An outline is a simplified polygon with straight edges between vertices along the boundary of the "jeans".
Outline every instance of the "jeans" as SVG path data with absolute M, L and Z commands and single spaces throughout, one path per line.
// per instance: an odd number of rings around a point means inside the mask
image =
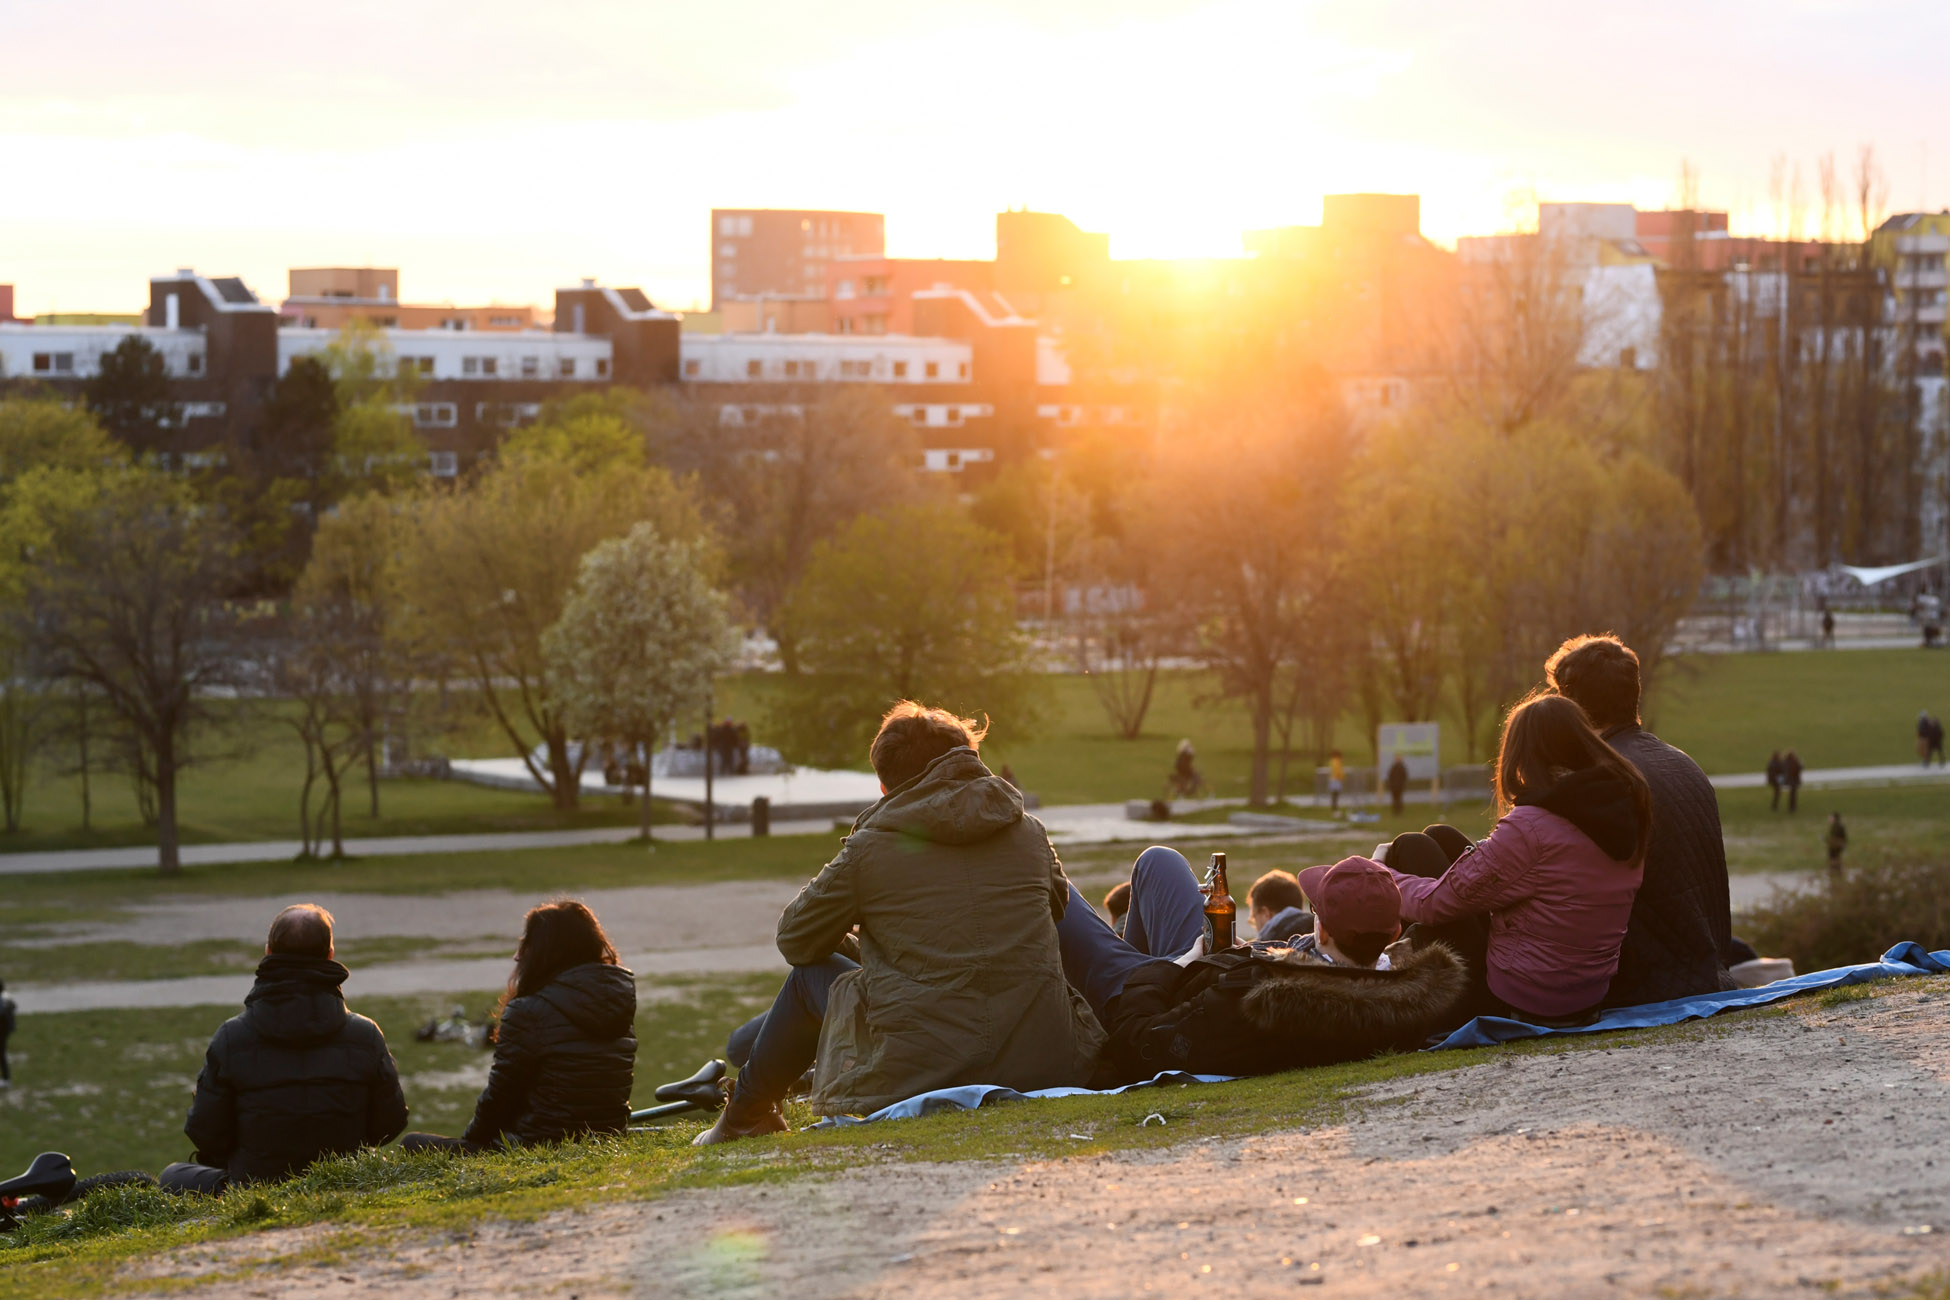
M 1130 904 L 1124 934 L 1121 939 L 1072 885 L 1065 915 L 1056 928 L 1067 981 L 1084 996 L 1100 1021 L 1136 969 L 1178 956 L 1190 949 L 1202 934 L 1204 898 L 1185 858 L 1174 850 L 1157 845 L 1142 852 L 1133 868 Z
M 733 1097 L 742 1104 L 755 1106 L 780 1103 L 814 1061 L 833 983 L 842 975 L 859 968 L 858 963 L 834 954 L 816 965 L 793 967 L 771 1009 L 763 1016 L 751 1047 L 748 1063 L 739 1070 Z
M 753 1049 L 766 1018 L 765 1014 L 761 1013 L 732 1031 L 728 1038 L 725 1051 L 725 1060 L 732 1066 L 741 1070 L 745 1068 L 751 1057 Z
M 1407 934 L 1417 951 L 1432 942 L 1443 942 L 1465 963 L 1469 982 L 1464 998 L 1443 1024 L 1437 1026 L 1438 1032 L 1449 1032 L 1481 1014 L 1505 1014 L 1506 1010 L 1489 990 L 1486 980 L 1490 917 L 1485 913 L 1438 924 L 1416 923 Z M 1386 861 L 1389 867 L 1404 874 L 1436 880 L 1473 845 L 1460 831 L 1446 825 L 1431 825 L 1421 832 L 1403 832 L 1390 843 Z

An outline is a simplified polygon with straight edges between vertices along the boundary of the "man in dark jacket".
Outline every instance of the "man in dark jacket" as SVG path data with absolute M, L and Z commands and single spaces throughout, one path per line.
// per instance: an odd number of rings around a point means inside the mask
M 1731 935 L 1729 885 L 1717 798 L 1705 774 L 1689 756 L 1642 728 L 1640 718 L 1640 663 L 1635 653 L 1614 635 L 1578 637 L 1565 641 L 1545 666 L 1551 688 L 1577 703 L 1611 746 L 1639 769 L 1650 790 L 1653 821 L 1642 878 L 1605 1004 L 1615 1006 L 1643 1004 L 1736 987 L 1726 969 Z
M 333 918 L 323 908 L 306 903 L 283 910 L 272 923 L 262 961 L 243 1013 L 223 1023 L 210 1043 L 184 1131 L 195 1147 L 195 1162 L 173 1163 L 162 1171 L 162 1185 L 177 1192 L 220 1192 L 231 1182 L 273 1181 L 294 1174 L 322 1155 L 348 1153 L 389 1142 L 404 1129 L 408 1112 L 394 1063 L 378 1025 L 346 1009 L 340 987 L 349 972 L 333 959 Z

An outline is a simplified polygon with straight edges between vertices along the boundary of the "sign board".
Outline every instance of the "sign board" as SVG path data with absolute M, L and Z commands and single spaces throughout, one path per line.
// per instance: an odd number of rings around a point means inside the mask
M 1435 722 L 1382 724 L 1378 729 L 1377 744 L 1377 782 L 1385 787 L 1387 773 L 1398 755 L 1404 762 L 1411 782 L 1430 782 L 1438 779 L 1440 772 L 1440 724 Z

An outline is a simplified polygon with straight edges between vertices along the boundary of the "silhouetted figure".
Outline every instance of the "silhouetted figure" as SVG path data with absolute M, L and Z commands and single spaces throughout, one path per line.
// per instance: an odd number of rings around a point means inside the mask
M 1930 719 L 1930 733 L 1928 737 L 1928 746 L 1924 758 L 1924 765 L 1927 767 L 1931 758 L 1935 758 L 1940 766 L 1945 765 L 1945 729 L 1940 719 L 1933 716 Z
M 1404 797 L 1409 778 L 1408 770 L 1402 758 L 1397 754 L 1387 773 L 1386 782 L 1390 795 L 1392 813 L 1401 814 L 1404 809 Z
M 1835 648 L 1835 632 L 1836 620 L 1832 610 L 1824 608 L 1821 619 L 1821 644 L 1826 648 Z
M 1778 811 L 1785 772 L 1785 765 L 1781 750 L 1775 750 L 1771 754 L 1766 766 L 1766 781 L 1771 793 L 1771 810 Z
M 1191 739 L 1181 739 L 1175 753 L 1173 767 L 1167 779 L 1167 793 L 1170 798 L 1197 797 L 1204 790 L 1204 783 L 1195 761 L 1196 755 Z
M 750 769 L 751 731 L 749 725 L 741 721 L 736 724 L 733 730 L 733 737 L 736 759 L 734 771 L 739 775 L 749 775 Z
M 1344 790 L 1345 776 L 1345 768 L 1341 751 L 1337 749 L 1331 752 L 1329 760 L 1328 789 L 1330 797 L 1330 810 L 1337 812 L 1340 798 Z
M 1843 855 L 1847 844 L 1848 834 L 1839 811 L 1831 814 L 1825 837 L 1828 859 L 1828 867 L 1831 878 L 1839 878 L 1843 869 Z
M 1792 814 L 1798 810 L 1798 794 L 1802 781 L 1803 765 L 1796 752 L 1788 749 L 1783 758 L 1783 779 L 1788 795 L 1788 811 Z

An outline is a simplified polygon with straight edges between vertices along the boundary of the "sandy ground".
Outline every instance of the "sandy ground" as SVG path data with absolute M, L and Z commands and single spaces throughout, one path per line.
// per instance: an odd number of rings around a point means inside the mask
M 1787 1015 L 1733 1017 L 1686 1041 L 1493 1060 L 1488 1065 L 1379 1087 L 1361 1117 L 1343 1126 L 1194 1143 L 1160 1152 L 1020 1164 L 886 1165 L 782 1184 L 704 1190 L 405 1243 L 382 1256 L 220 1282 L 198 1292 L 209 1297 L 385 1295 L 393 1300 L 462 1296 L 826 1298 L 1188 1295 L 1210 1285 L 1237 1294 L 1418 1295 L 1778 1297 L 1785 1294 L 1902 1295 L 1907 1282 L 1950 1267 L 1950 989 L 1923 981 L 1885 997 Z M 317 1240 L 315 1229 L 165 1257 L 143 1272 L 169 1286 Z

